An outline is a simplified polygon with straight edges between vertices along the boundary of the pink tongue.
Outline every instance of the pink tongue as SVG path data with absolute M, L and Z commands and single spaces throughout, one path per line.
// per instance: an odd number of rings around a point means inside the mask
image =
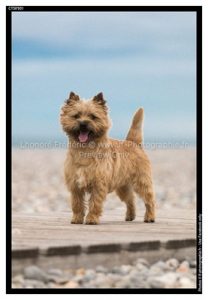
M 87 141 L 88 139 L 88 132 L 83 133 L 81 132 L 78 137 L 79 141 L 83 143 Z

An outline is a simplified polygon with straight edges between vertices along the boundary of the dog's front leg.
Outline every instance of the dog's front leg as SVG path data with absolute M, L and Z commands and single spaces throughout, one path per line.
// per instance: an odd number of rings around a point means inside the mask
M 90 199 L 89 200 L 89 212 L 86 218 L 86 222 L 85 223 L 89 225 L 95 225 L 99 223 L 99 217 L 100 217 L 102 213 L 103 203 L 106 197 L 107 193 L 107 188 L 104 186 L 101 186 L 97 187 L 93 187 L 93 188 Z
M 84 221 L 85 211 L 84 195 L 82 191 L 78 189 L 74 189 L 72 190 L 71 191 L 71 205 L 73 213 L 73 214 L 71 222 L 73 224 L 83 224 Z

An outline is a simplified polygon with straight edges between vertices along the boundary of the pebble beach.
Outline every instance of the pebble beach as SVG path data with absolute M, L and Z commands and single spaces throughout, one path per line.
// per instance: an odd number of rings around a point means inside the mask
M 69 205 L 68 201 L 69 197 L 67 190 L 64 184 L 63 170 L 63 166 L 66 154 L 66 150 L 23 150 L 17 149 L 13 151 L 12 158 L 12 208 L 14 212 L 37 213 L 46 212 L 69 211 Z M 152 164 L 153 176 L 157 205 L 158 208 L 170 208 L 175 207 L 180 208 L 195 208 L 196 202 L 196 151 L 194 147 L 186 150 L 157 150 L 147 151 Z M 107 196 L 105 203 L 105 209 L 116 209 L 124 205 L 113 192 Z M 143 207 L 143 201 L 137 198 L 137 207 Z
M 22 274 L 19 274 L 13 277 L 12 282 L 12 287 L 15 288 L 121 288 L 146 288 L 144 289 L 153 288 L 196 288 L 196 261 L 184 261 L 180 262 L 176 259 L 172 258 L 166 261 L 161 260 L 153 264 L 149 264 L 147 260 L 139 258 L 131 265 L 125 265 L 115 266 L 109 269 L 99 265 L 94 269 L 89 269 L 81 268 L 74 270 L 70 270 L 52 269 L 44 270 L 36 266 L 32 265 L 25 268 Z

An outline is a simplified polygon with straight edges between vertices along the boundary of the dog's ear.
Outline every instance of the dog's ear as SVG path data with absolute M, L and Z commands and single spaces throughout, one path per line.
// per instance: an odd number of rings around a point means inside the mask
M 106 100 L 104 100 L 103 94 L 101 91 L 100 93 L 95 96 L 94 95 L 93 101 L 94 101 L 99 104 L 105 106 L 106 106 Z
M 72 101 L 79 101 L 80 100 L 79 96 L 74 93 L 75 92 L 70 92 L 68 99 L 66 101 L 67 105 L 68 104 Z

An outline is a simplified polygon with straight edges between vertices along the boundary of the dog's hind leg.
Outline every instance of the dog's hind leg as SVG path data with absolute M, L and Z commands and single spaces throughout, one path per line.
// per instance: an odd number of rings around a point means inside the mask
M 126 185 L 117 189 L 116 192 L 120 199 L 124 202 L 125 202 L 127 209 L 126 213 L 126 217 L 125 220 L 127 221 L 131 221 L 135 219 L 136 215 L 136 208 L 135 204 L 134 193 L 131 185 Z
M 134 189 L 136 193 L 138 193 L 140 197 L 144 200 L 144 205 L 145 203 L 146 210 L 144 218 L 144 222 L 150 223 L 151 222 L 155 222 L 155 200 L 154 193 L 153 189 L 152 182 L 151 178 L 148 176 L 142 175 L 140 180 L 134 185 Z

